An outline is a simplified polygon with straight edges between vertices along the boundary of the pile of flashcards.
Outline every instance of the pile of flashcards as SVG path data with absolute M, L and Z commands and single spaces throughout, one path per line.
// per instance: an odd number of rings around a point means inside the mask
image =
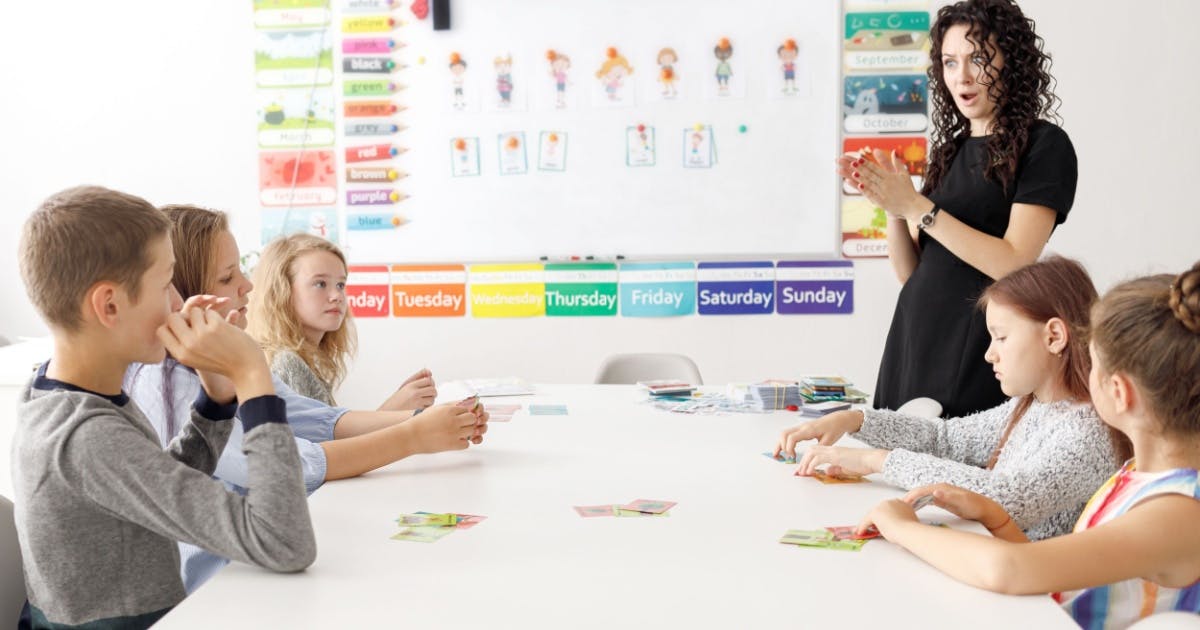
M 878 532 L 871 532 L 858 537 L 854 533 L 855 526 L 841 526 L 839 527 L 830 527 L 823 530 L 788 530 L 779 542 L 785 544 L 790 544 L 805 547 L 821 548 L 848 551 L 859 551 L 868 540 L 879 536 Z
M 865 403 L 867 394 L 854 388 L 851 382 L 841 376 L 813 376 L 802 379 L 800 386 L 800 394 L 807 403 L 816 403 L 830 401 L 836 401 L 852 403 Z
M 466 514 L 416 512 L 409 514 L 401 514 L 396 522 L 403 527 L 399 532 L 391 537 L 394 540 L 404 540 L 418 542 L 434 542 L 458 530 L 468 529 L 483 521 L 486 517 Z
M 669 501 L 639 499 L 630 503 L 622 505 L 614 504 L 587 506 L 572 506 L 580 516 L 585 518 L 598 517 L 662 517 L 669 516 L 668 511 L 677 503 Z
M 489 422 L 507 422 L 511 421 L 513 415 L 523 407 L 519 404 L 491 405 L 489 404 L 484 406 L 489 415 Z
M 861 483 L 870 481 L 861 476 L 834 476 L 822 471 L 815 471 L 811 477 L 825 484 L 838 484 Z M 771 452 L 763 452 L 762 455 L 775 461 L 787 464 L 796 464 L 798 460 L 794 457 L 789 457 L 781 453 L 778 456 Z M 801 474 L 798 468 L 794 476 L 806 476 Z

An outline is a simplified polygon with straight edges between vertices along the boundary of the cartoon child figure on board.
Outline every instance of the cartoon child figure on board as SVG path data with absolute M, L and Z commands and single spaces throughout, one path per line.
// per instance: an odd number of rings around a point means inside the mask
M 696 131 L 691 134 L 691 145 L 689 158 L 689 162 L 693 164 L 700 164 L 704 161 L 700 152 L 700 148 L 704 140 L 703 133 Z
M 466 62 L 458 52 L 453 52 L 450 56 L 449 68 L 453 78 L 453 91 L 454 99 L 453 104 L 454 108 L 460 110 L 465 108 L 466 104 L 464 96 L 464 85 L 467 66 Z
M 568 56 L 554 50 L 548 50 L 546 56 L 550 66 L 550 73 L 555 83 L 556 89 L 556 108 L 561 109 L 566 108 L 567 104 L 566 99 L 566 91 L 568 80 L 568 71 L 571 65 L 570 60 Z
M 509 54 L 503 57 L 496 57 L 494 60 L 494 66 L 496 73 L 496 86 L 500 99 L 499 106 L 503 108 L 507 108 L 511 106 L 512 100 L 513 84 L 512 73 L 512 56 Z
M 715 75 L 718 86 L 718 94 L 722 96 L 729 96 L 729 80 L 733 73 L 729 60 L 732 56 L 733 52 L 732 46 L 728 38 L 721 38 L 714 49 L 714 54 L 718 61 L 715 71 Z
M 787 39 L 784 44 L 778 47 L 777 52 L 778 57 L 781 63 L 781 69 L 783 73 L 784 84 L 782 90 L 783 94 L 795 94 L 799 91 L 796 86 L 796 62 L 798 55 L 798 47 L 794 39 Z
M 633 69 L 628 62 L 626 58 L 620 55 L 616 48 L 610 47 L 606 53 L 606 59 L 596 74 L 597 78 L 603 83 L 609 101 L 623 101 L 624 78 L 633 73 Z
M 676 52 L 673 48 L 665 47 L 659 51 L 656 60 L 660 68 L 659 77 L 659 81 L 662 85 L 662 96 L 667 99 L 673 99 L 678 97 L 677 83 L 678 79 L 674 66 L 678 61 L 678 57 Z

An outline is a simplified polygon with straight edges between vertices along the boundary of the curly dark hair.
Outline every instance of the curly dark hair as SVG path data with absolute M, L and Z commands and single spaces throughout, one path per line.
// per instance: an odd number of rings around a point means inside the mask
M 954 25 L 968 25 L 968 38 L 982 58 L 989 97 L 995 105 L 995 117 L 986 148 L 989 159 L 984 173 L 985 178 L 999 184 L 1006 192 L 1014 180 L 1019 159 L 1027 147 L 1031 126 L 1041 118 L 1046 117 L 1062 122 L 1056 111 L 1061 101 L 1053 92 L 1055 81 L 1050 72 L 1051 56 L 1043 51 L 1044 40 L 1036 34 L 1034 21 L 1026 16 L 1013 0 L 963 0 L 939 10 L 931 32 L 931 64 L 928 70 L 933 114 L 933 144 L 922 192 L 927 195 L 938 187 L 958 149 L 970 134 L 970 122 L 958 109 L 943 77 L 942 44 L 945 34 Z M 998 51 L 1004 60 L 999 72 L 990 64 Z

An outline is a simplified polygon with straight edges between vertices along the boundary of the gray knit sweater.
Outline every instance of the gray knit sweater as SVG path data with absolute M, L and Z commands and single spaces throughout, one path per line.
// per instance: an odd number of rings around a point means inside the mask
M 274 354 L 272 358 L 270 368 L 273 375 L 296 392 L 302 396 L 316 400 L 330 406 L 335 406 L 329 385 L 320 379 L 304 360 L 296 352 L 284 350 Z
M 30 604 L 49 620 L 66 626 L 101 621 L 104 627 L 138 627 L 146 624 L 138 617 L 170 608 L 184 599 L 176 541 L 188 542 L 223 556 L 281 571 L 298 571 L 310 565 L 315 556 L 315 545 L 298 458 L 282 399 L 270 395 L 252 399 L 240 407 L 252 490 L 247 497 L 230 491 L 210 476 L 230 434 L 235 405 L 219 405 L 200 394 L 190 421 L 164 452 L 150 422 L 126 395 L 103 396 L 45 377 L 45 364 L 20 396 L 12 454 L 12 469 L 15 491 L 15 516 Z
M 1000 503 L 1032 541 L 1064 534 L 1071 531 L 1086 501 L 1121 465 L 1108 430 L 1091 405 L 1064 401 L 1046 404 L 1034 402 L 1012 431 L 993 469 L 986 468 L 1018 399 L 1014 398 L 998 407 L 968 416 L 946 420 L 909 416 L 886 410 L 864 410 L 863 428 L 852 436 L 876 448 L 892 449 L 882 470 L 885 481 L 907 489 L 935 483 L 950 483 L 982 494 Z

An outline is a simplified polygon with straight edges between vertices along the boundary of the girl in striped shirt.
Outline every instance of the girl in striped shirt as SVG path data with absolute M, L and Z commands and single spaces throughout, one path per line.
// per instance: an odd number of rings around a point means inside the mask
M 1123 628 L 1155 612 L 1178 611 L 1200 613 L 1200 534 L 1195 527 L 1200 518 L 1200 370 L 1200 262 L 1177 277 L 1163 275 L 1140 278 L 1114 287 L 1094 308 L 1092 319 L 1090 392 L 1101 419 L 1131 438 L 1135 455 L 1099 489 L 1086 506 L 1071 534 L 1031 544 L 1000 505 L 978 494 L 945 484 L 914 489 L 901 499 L 880 503 L 860 526 L 860 532 L 874 526 L 887 538 L 957 579 L 982 588 L 1012 594 L 1050 593 L 1084 629 Z M 911 505 L 924 495 L 933 495 L 935 504 L 968 519 L 980 521 L 993 537 L 921 525 Z

